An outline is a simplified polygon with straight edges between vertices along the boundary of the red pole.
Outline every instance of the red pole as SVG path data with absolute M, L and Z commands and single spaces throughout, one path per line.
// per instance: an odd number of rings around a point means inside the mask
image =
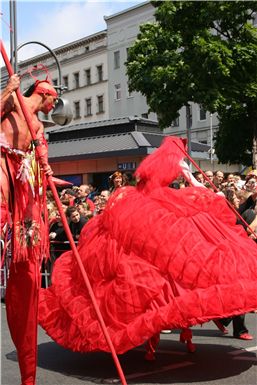
M 123 385 L 127 385 L 125 377 L 109 334 L 101 313 L 96 300 L 89 280 L 80 256 L 77 249 L 74 241 L 64 212 L 58 195 L 57 190 L 51 176 L 47 176 L 49 185 L 53 194 L 56 203 L 62 220 L 67 237 L 70 243 L 71 248 L 74 254 L 80 269 L 90 297 L 99 322 L 101 327 L 107 343 L 109 347 L 115 364 L 120 378 Z M 23 98 L 19 89 L 17 89 L 16 92 L 18 100 L 28 126 L 32 139 L 32 140 L 36 142 L 37 138 L 27 110 Z M 0 40 L 1 49 L 1 53 L 9 74 L 9 76 L 13 75 L 14 73 L 13 69 L 10 63 L 5 50 L 2 40 Z M 36 146 L 36 151 L 40 161 L 41 160 L 42 150 L 40 146 Z
M 204 172 L 190 156 L 188 153 L 175 142 L 176 144 L 181 150 L 184 154 L 190 161 L 194 166 L 204 177 L 210 184 L 213 187 L 214 191 L 219 192 L 219 191 L 217 188 L 213 183 L 207 176 Z M 248 229 L 254 236 L 257 240 L 257 236 L 253 230 L 252 230 L 248 224 L 242 217 L 228 200 L 227 201 L 228 204 L 232 210 L 236 215 Z

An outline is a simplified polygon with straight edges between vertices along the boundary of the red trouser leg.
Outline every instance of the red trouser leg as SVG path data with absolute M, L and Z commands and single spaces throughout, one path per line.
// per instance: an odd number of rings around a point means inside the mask
M 20 369 L 22 385 L 34 385 L 35 383 L 37 360 L 37 323 L 39 284 L 39 268 L 37 262 L 26 261 L 26 262 L 11 263 L 10 273 L 8 281 L 6 296 L 6 302 L 7 318 L 11 336 L 17 350 L 18 358 Z

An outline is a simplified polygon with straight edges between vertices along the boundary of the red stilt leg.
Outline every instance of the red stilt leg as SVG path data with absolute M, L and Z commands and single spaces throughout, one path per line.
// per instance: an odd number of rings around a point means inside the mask
M 155 359 L 155 354 L 154 354 L 159 343 L 160 339 L 160 333 L 156 334 L 152 337 L 146 342 L 146 350 L 145 359 L 148 361 L 154 361 Z
M 196 348 L 194 344 L 192 342 L 192 331 L 188 328 L 184 328 L 186 329 L 182 329 L 180 336 L 180 342 L 185 343 L 187 344 L 187 348 L 188 352 L 193 353 L 195 352 Z

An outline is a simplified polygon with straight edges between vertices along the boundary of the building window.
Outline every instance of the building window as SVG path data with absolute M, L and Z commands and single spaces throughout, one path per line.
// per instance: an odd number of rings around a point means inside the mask
M 97 74 L 98 82 L 104 81 L 103 80 L 103 67 L 104 66 L 101 65 L 97 66 Z
M 120 100 L 121 98 L 121 86 L 120 84 L 116 84 L 115 87 L 115 100 Z
M 199 106 L 199 120 L 201 121 L 206 120 L 206 111 L 200 104 Z
M 91 71 L 92 70 L 88 69 L 86 70 L 85 71 L 85 79 L 86 77 L 85 81 L 86 79 L 86 84 L 87 86 L 91 84 Z
M 104 111 L 103 96 L 104 95 L 99 95 L 101 96 L 97 96 L 98 106 L 98 113 L 103 113 Z
M 89 50 L 89 46 L 85 46 L 85 52 L 88 52 Z
M 78 101 L 76 102 L 74 102 L 74 109 L 75 111 L 74 115 L 74 119 L 79 119 L 81 117 L 80 114 L 80 102 Z
M 114 69 L 116 69 L 120 68 L 120 51 L 115 51 L 114 54 Z
M 141 114 L 142 118 L 148 119 L 148 113 L 143 113 Z
M 174 119 L 171 124 L 172 127 L 179 127 L 179 117 L 175 119 Z
M 92 114 L 92 102 L 91 98 L 87 98 L 86 101 L 86 116 L 91 116 Z
M 68 90 L 68 76 L 63 76 L 63 84 L 66 90 L 67 88 Z
M 77 88 L 75 89 L 79 88 L 79 72 L 75 72 L 77 73 L 74 73 L 74 88 Z
M 54 86 L 57 86 L 58 84 L 58 80 L 57 79 L 53 79 L 52 82 Z

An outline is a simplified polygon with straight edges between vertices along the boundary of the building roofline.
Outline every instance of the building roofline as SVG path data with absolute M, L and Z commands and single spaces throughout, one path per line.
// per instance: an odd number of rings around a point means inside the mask
M 144 1 L 144 2 L 137 4 L 129 8 L 127 8 L 124 10 L 118 12 L 109 16 L 104 16 L 104 20 L 106 21 L 121 15 L 129 12 L 144 6 L 147 4 L 151 4 L 151 2 L 149 1 Z
M 100 31 L 85 37 L 76 40 L 58 47 L 52 49 L 56 55 L 60 54 L 67 51 L 69 49 L 73 49 L 82 45 L 85 44 L 89 43 L 93 41 L 107 36 L 107 29 Z M 19 61 L 19 65 L 21 65 L 21 66 L 30 61 L 34 62 L 46 57 L 51 57 L 51 55 L 48 50 L 47 52 L 42 53 L 34 56 L 33 57 L 22 60 Z
M 106 126 L 106 127 L 110 126 L 123 124 L 135 122 L 148 124 L 154 126 L 158 127 L 158 122 L 154 120 L 147 119 L 142 117 L 132 116 L 128 116 L 130 117 L 124 117 L 108 119 L 96 121 L 88 122 L 83 122 L 75 124 L 71 124 L 66 126 L 60 127 L 56 126 L 50 127 L 47 131 L 48 133 L 52 133 L 68 131 L 74 131 L 74 129 L 78 129 L 79 130 L 94 127 L 92 128 Z

